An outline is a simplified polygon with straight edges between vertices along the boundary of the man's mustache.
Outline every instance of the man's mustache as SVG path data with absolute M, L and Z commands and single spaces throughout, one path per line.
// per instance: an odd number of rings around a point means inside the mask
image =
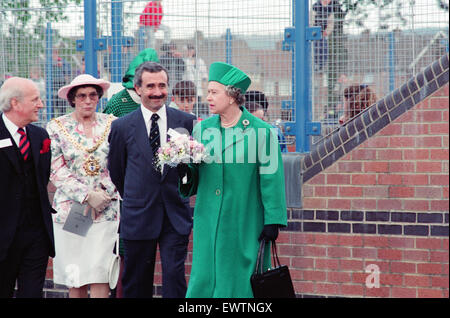
M 166 95 L 164 94 L 156 96 L 151 96 L 147 97 L 150 99 L 161 99 L 166 97 Z

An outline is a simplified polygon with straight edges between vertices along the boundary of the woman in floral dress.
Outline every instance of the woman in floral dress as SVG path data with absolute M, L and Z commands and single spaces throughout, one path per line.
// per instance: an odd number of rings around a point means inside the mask
M 95 112 L 98 102 L 110 85 L 107 81 L 95 78 L 90 75 L 83 74 L 76 77 L 70 84 L 63 87 L 58 91 L 58 96 L 67 100 L 74 109 L 72 113 L 54 119 L 48 123 L 47 130 L 52 141 L 51 145 L 52 159 L 50 180 L 56 188 L 53 200 L 53 208 L 58 212 L 54 216 L 54 223 L 56 256 L 53 261 L 54 283 L 69 286 L 69 298 L 87 297 L 90 285 L 90 297 L 109 297 L 108 276 L 109 267 L 113 254 L 114 245 L 117 238 L 119 202 L 119 196 L 110 178 L 107 168 L 107 155 L 109 150 L 108 135 L 114 116 Z M 66 231 L 63 227 L 73 205 L 82 204 L 85 216 L 88 212 L 94 221 L 85 236 Z

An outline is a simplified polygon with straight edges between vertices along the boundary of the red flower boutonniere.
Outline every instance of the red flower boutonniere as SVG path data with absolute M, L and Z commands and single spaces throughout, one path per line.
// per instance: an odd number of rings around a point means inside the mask
M 40 150 L 40 154 L 43 154 L 49 152 L 51 143 L 51 140 L 48 138 L 47 138 L 43 141 L 42 145 L 42 149 Z

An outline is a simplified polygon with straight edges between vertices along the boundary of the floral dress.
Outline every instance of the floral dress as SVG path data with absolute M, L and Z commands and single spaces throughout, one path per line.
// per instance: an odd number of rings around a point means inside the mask
M 110 123 L 115 117 L 111 115 L 96 113 L 96 120 L 93 127 L 93 138 L 87 138 L 82 125 L 73 118 L 72 114 L 68 114 L 60 117 L 49 122 L 47 126 L 47 130 L 52 141 L 51 146 L 52 155 L 51 172 L 50 180 L 56 188 L 53 200 L 53 208 L 58 212 L 54 217 L 54 223 L 64 223 L 68 215 L 73 202 L 83 202 L 89 192 L 97 188 L 103 188 L 114 200 L 110 204 L 100 215 L 94 222 L 112 221 L 117 219 L 119 208 L 119 195 L 115 187 L 110 178 L 107 166 L 107 157 L 109 149 L 108 139 Z M 101 138 L 105 138 L 100 145 L 92 154 L 99 163 L 98 175 L 89 175 L 84 166 L 86 162 L 91 154 L 85 151 L 81 150 L 77 147 L 77 143 L 85 148 L 92 148 Z

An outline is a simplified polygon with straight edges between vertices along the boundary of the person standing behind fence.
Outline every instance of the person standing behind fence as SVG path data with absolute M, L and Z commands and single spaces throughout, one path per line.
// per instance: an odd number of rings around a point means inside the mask
M 53 207 L 58 212 L 54 217 L 54 223 L 56 247 L 56 256 L 53 262 L 54 283 L 69 286 L 69 298 L 86 298 L 90 286 L 90 297 L 95 298 L 105 298 L 109 296 L 108 275 L 110 263 L 113 256 L 113 250 L 117 237 L 119 210 L 118 193 L 110 178 L 106 163 L 109 146 L 107 139 L 114 116 L 95 112 L 97 105 L 102 96 L 110 86 L 109 82 L 99 79 L 87 74 L 81 74 L 73 79 L 71 83 L 59 89 L 58 96 L 67 100 L 74 109 L 72 113 L 54 119 L 47 124 L 47 130 L 52 141 L 51 181 L 56 189 L 53 200 Z M 62 228 L 74 204 L 81 204 L 91 211 L 85 210 L 93 219 L 93 223 L 85 236 L 74 234 Z
M 201 298 L 221 297 L 225 298 L 246 297 L 253 297 L 250 278 L 255 268 L 260 240 L 271 241 L 277 239 L 279 227 L 287 224 L 283 162 L 277 139 L 270 125 L 251 115 L 243 106 L 244 94 L 251 82 L 249 77 L 239 69 L 227 63 L 217 62 L 210 66 L 207 100 L 211 111 L 215 115 L 202 121 L 195 126 L 193 136 L 210 150 L 211 161 L 190 165 L 182 164 L 177 167 L 180 179 L 180 191 L 185 197 L 197 194 L 194 215 L 193 246 L 192 268 L 186 297 Z M 266 264 L 270 253 L 266 248 Z M 262 155 L 269 155 L 263 161 Z
M 197 97 L 195 84 L 191 81 L 187 81 L 183 80 L 183 81 L 178 82 L 175 86 L 172 91 L 172 103 L 174 103 L 179 110 L 195 115 L 193 112 L 194 107 L 196 104 Z
M 203 90 L 205 86 L 206 88 L 208 78 L 208 74 L 206 65 L 203 59 L 197 56 L 196 50 L 193 45 L 189 44 L 187 47 L 187 56 L 185 59 L 186 70 L 184 75 L 184 79 L 190 81 L 194 82 L 197 90 L 197 97 L 196 103 L 201 103 L 203 98 Z
M 47 189 L 50 173 L 50 166 L 51 154 L 49 136 L 45 130 L 30 123 L 38 120 L 38 113 L 43 106 L 38 89 L 31 80 L 18 77 L 12 77 L 5 81 L 0 90 L 0 246 L 0 298 L 13 298 L 15 284 L 17 279 L 17 288 L 16 298 L 41 298 L 46 274 L 48 258 L 55 256 L 54 237 L 51 216 L 54 212 L 49 201 Z
M 125 74 L 122 79 L 122 86 L 125 88 L 113 95 L 109 100 L 103 112 L 107 114 L 112 114 L 117 117 L 121 117 L 137 109 L 140 105 L 141 101 L 140 96 L 135 92 L 133 81 L 136 69 L 143 63 L 147 61 L 160 62 L 156 51 L 151 48 L 147 48 L 138 53 L 138 55 L 131 61 Z
M 187 254 L 187 248 L 192 225 L 192 214 L 188 199 L 182 199 L 178 191 L 178 177 L 176 169 L 166 166 L 161 170 L 155 166 L 156 151 L 167 142 L 167 133 L 169 129 L 182 128 L 191 133 L 195 117 L 165 105 L 168 93 L 168 74 L 166 69 L 158 63 L 145 62 L 137 68 L 134 80 L 136 92 L 141 96 L 142 104 L 137 110 L 113 122 L 109 137 L 110 147 L 108 158 L 108 167 L 111 177 L 123 200 L 120 229 L 120 235 L 124 243 L 124 271 L 122 281 L 124 298 L 151 298 L 153 294 L 153 281 L 157 246 L 159 245 L 162 269 L 162 297 L 185 297 L 186 285 L 184 264 Z
M 161 47 L 160 64 L 165 67 L 168 72 L 169 80 L 169 88 L 172 88 L 178 82 L 183 79 L 186 67 L 183 59 L 181 53 L 177 51 L 177 45 L 173 42 L 168 43 L 164 43 Z
M 354 117 L 377 101 L 377 98 L 374 92 L 369 88 L 367 84 L 363 84 L 359 85 L 352 85 L 344 89 L 344 113 L 339 119 L 339 123 L 343 124 L 350 119 Z

